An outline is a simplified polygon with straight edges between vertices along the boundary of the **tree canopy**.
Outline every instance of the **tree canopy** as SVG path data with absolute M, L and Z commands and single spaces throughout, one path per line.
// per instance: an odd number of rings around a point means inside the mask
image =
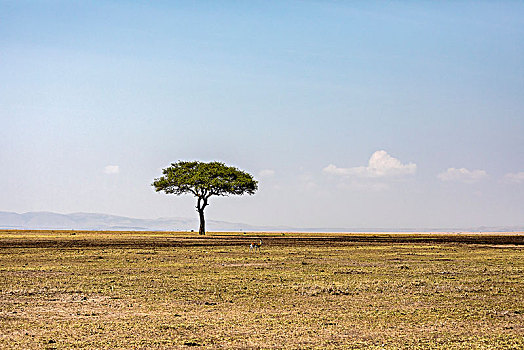
M 163 169 L 163 176 L 154 180 L 152 185 L 157 192 L 163 191 L 167 194 L 173 194 L 177 195 L 186 194 L 193 194 L 197 199 L 197 210 L 200 216 L 200 234 L 205 234 L 205 229 L 204 210 L 208 203 L 209 196 L 224 196 L 233 195 L 254 194 L 258 188 L 258 182 L 248 173 L 220 162 L 180 161 L 176 163 L 172 163 L 170 167 Z

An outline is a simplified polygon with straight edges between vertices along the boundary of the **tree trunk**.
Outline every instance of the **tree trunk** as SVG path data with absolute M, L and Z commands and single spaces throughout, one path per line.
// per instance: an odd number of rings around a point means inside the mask
M 205 235 L 205 225 L 204 210 L 208 203 L 207 201 L 208 197 L 202 196 L 198 196 L 197 199 L 197 204 L 196 208 L 199 214 L 200 222 L 199 235 Z
M 200 221 L 199 235 L 205 235 L 205 221 L 204 214 L 204 210 L 203 208 L 198 210 Z

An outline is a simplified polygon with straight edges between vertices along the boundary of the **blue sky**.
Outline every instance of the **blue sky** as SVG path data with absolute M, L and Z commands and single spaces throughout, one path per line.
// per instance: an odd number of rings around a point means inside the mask
M 218 160 L 251 172 L 260 182 L 260 191 L 254 196 L 211 199 L 206 215 L 210 219 L 260 224 L 311 227 L 446 227 L 524 224 L 524 2 L 514 1 L 417 1 L 204 1 L 200 2 L 92 1 L 0 1 L 0 193 L 0 211 L 98 212 L 146 218 L 195 215 L 194 198 L 168 196 L 154 192 L 150 185 L 162 168 L 177 160 Z

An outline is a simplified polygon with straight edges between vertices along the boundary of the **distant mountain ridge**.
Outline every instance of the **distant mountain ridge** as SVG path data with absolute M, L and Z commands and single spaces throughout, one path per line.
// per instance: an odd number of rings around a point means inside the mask
M 0 212 L 0 229 L 41 229 L 70 230 L 129 231 L 198 231 L 199 222 L 197 217 L 193 218 L 176 218 L 139 219 L 114 215 L 95 213 L 80 213 L 62 214 L 50 212 L 29 212 L 25 213 L 5 212 Z M 242 223 L 233 223 L 224 221 L 206 220 L 206 228 L 210 231 L 230 231 L 273 232 L 277 231 L 290 232 L 447 232 L 524 232 L 524 226 L 491 227 L 483 226 L 472 228 L 351 228 L 301 228 L 285 226 L 259 226 Z
M 101 230 L 118 231 L 122 230 L 141 231 L 187 231 L 194 230 L 198 231 L 199 222 L 198 218 L 172 218 L 140 219 L 114 215 L 95 213 L 81 213 L 61 214 L 50 212 L 31 212 L 19 214 L 12 212 L 0 212 L 0 228 L 5 229 L 48 229 Z M 239 223 L 234 223 L 212 220 L 206 220 L 206 228 L 211 231 L 261 231 L 272 230 L 272 227 L 256 226 Z

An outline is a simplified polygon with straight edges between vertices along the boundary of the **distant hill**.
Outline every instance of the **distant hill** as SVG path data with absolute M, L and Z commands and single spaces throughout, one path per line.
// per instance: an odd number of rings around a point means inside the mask
M 188 231 L 193 230 L 198 231 L 199 221 L 197 217 L 193 218 L 171 218 L 141 219 L 112 215 L 93 213 L 81 213 L 61 214 L 49 212 L 30 212 L 21 214 L 10 212 L 0 212 L 0 228 L 5 229 L 63 229 L 86 230 L 112 230 L 116 231 L 125 230 L 138 231 L 142 230 L 163 231 Z M 234 223 L 211 220 L 206 220 L 206 228 L 211 231 L 261 231 L 274 230 L 273 227 L 256 226 L 239 223 Z
M 39 229 L 76 230 L 141 231 L 188 231 L 193 230 L 198 231 L 199 222 L 197 217 L 193 218 L 172 218 L 140 219 L 121 216 L 93 213 L 81 213 L 61 214 L 49 212 L 31 212 L 19 214 L 12 212 L 0 212 L 0 229 Z M 210 231 L 242 231 L 261 232 L 265 231 L 302 232 L 441 232 L 445 231 L 452 232 L 524 232 L 524 226 L 498 227 L 454 228 L 329 228 L 302 228 L 283 226 L 259 226 L 242 223 L 235 223 L 212 220 L 206 220 L 206 228 Z

